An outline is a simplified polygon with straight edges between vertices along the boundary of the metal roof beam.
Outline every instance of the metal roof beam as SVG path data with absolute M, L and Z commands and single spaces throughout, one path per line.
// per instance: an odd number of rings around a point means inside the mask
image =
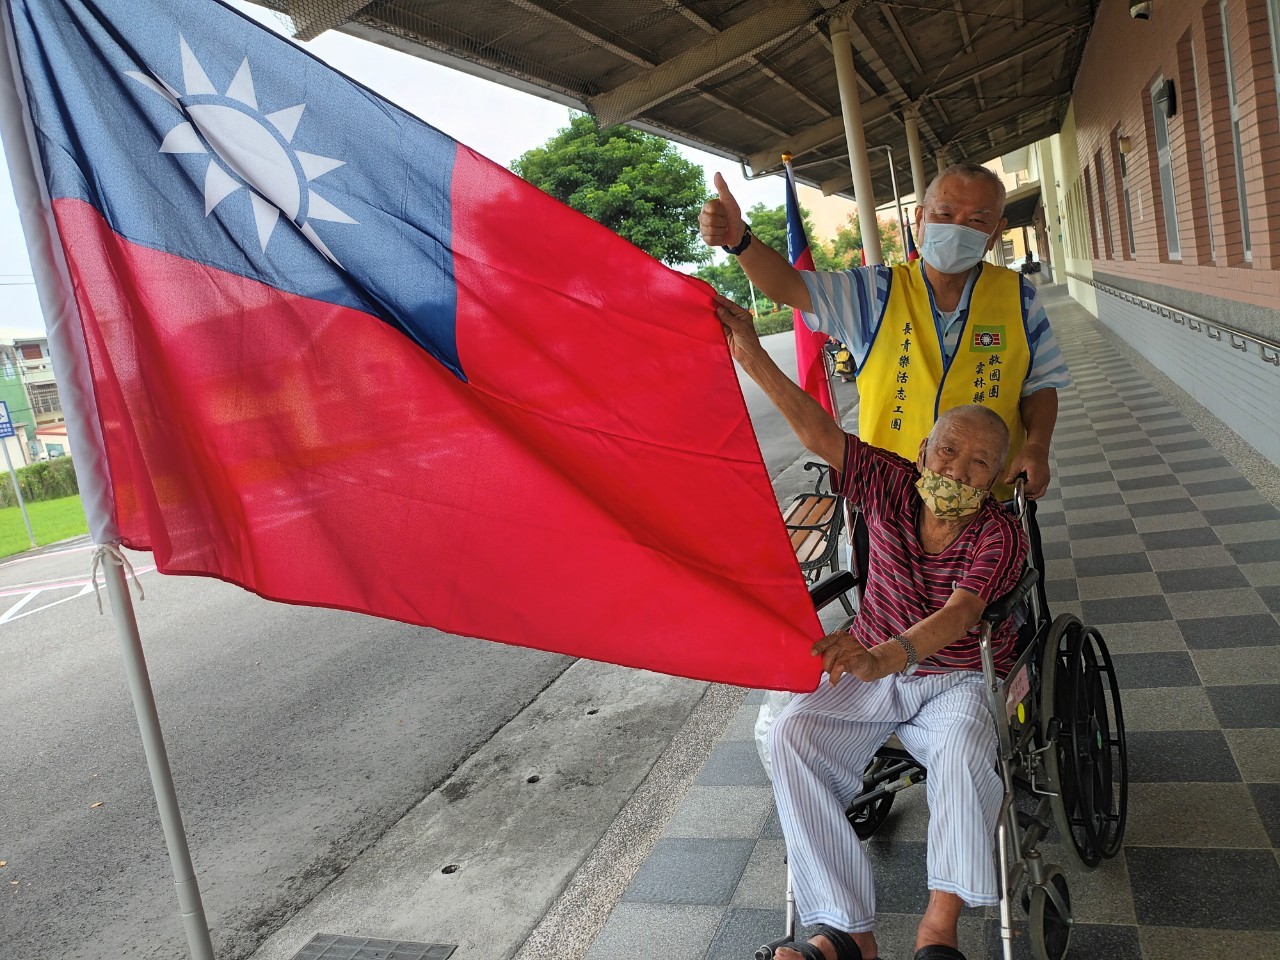
M 837 116 L 809 127 L 781 140 L 774 145 L 751 155 L 747 162 L 753 171 L 767 170 L 777 165 L 780 154 L 785 152 L 798 156 L 843 136 L 843 119 Z M 1037 39 L 1012 52 L 1001 57 L 992 50 L 976 49 L 974 53 L 963 58 L 968 67 L 968 72 L 950 79 L 942 86 L 920 98 L 927 100 L 963 85 L 1002 66 L 1019 56 L 1031 55 L 1060 43 L 1075 32 L 1063 31 L 1056 35 Z M 863 102 L 864 124 L 883 118 L 891 113 L 893 106 L 883 98 Z M 935 135 L 941 149 L 943 145 L 940 137 Z M 991 62 L 983 62 L 984 55 Z
M 594 32 L 542 6 L 534 0 L 507 0 L 513 5 L 527 12 L 532 13 L 594 46 L 636 66 L 653 69 L 657 63 L 642 53 L 605 39 Z M 730 111 L 744 117 L 775 136 L 785 136 L 785 131 L 767 119 L 743 107 L 734 104 L 706 91 L 702 91 L 694 87 L 692 91 L 702 96 L 719 108 Z
M 1074 37 L 1077 32 L 1076 27 L 1067 27 L 1039 37 L 1012 51 L 1006 49 L 998 42 L 982 47 L 975 47 L 973 51 L 950 61 L 944 71 L 956 68 L 957 74 L 939 85 L 937 81 L 942 80 L 942 71 L 928 87 L 917 94 L 917 98 L 926 99 L 937 96 L 1001 68 L 1020 57 L 1040 54 Z
M 572 34 L 594 46 L 634 65 L 650 68 L 654 65 L 654 61 L 640 53 L 605 39 L 598 34 L 531 0 L 507 0 L 512 6 L 533 14 Z
M 817 186 L 826 197 L 850 189 L 852 185 L 852 177 L 846 173 L 841 176 L 824 181 Z M 869 164 L 873 178 L 878 175 L 888 173 L 888 163 L 887 157 L 882 160 L 878 158 Z M 893 202 L 893 198 L 883 201 L 881 205 Z M 877 154 L 882 151 L 873 151 Z
M 829 106 L 820 102 L 813 96 L 793 82 L 789 80 L 770 67 L 760 56 L 750 58 L 756 63 L 763 74 L 787 90 L 820 115 L 828 115 L 831 111 Z M 705 33 L 714 34 L 720 32 L 716 27 L 688 7 L 680 0 L 659 0 L 663 5 L 677 13 Z
M 1028 98 L 1017 98 L 981 117 L 982 125 L 971 133 L 963 134 L 968 137 L 987 135 L 989 142 L 994 146 L 995 141 L 990 131 L 996 126 L 1011 118 L 1025 116 L 1028 112 L 1040 109 L 1057 101 L 1062 95 L 1056 91 L 1050 92 L 1042 90 Z M 852 183 L 851 175 L 842 175 L 823 182 L 822 189 L 825 195 L 838 193 L 849 188 Z M 962 146 L 960 138 L 954 138 L 945 145 L 949 156 L 954 154 L 955 147 Z
M 303 41 L 313 40 L 321 34 L 342 25 L 366 8 L 372 5 L 373 0 L 331 0 L 323 14 L 310 10 L 315 5 L 297 0 L 287 0 L 287 10 L 294 27 L 294 38 Z
M 1060 121 L 1055 119 L 1039 125 L 1032 129 L 1008 138 L 993 145 L 988 149 L 977 155 L 975 162 L 984 163 L 1001 156 L 1021 147 L 1035 143 L 1059 132 L 1060 128 Z M 972 155 L 966 154 L 964 159 L 974 159 Z
M 757 14 L 695 45 L 677 56 L 654 67 L 646 73 L 588 99 L 589 105 L 601 126 L 610 126 L 636 118 L 652 107 L 669 99 L 777 44 L 819 16 L 828 17 L 833 11 L 824 10 L 819 0 L 775 0 Z M 867 0 L 849 0 L 836 9 L 860 7 Z
M 923 74 L 923 68 L 909 40 L 906 36 L 892 9 L 886 5 L 882 5 L 881 11 L 895 38 L 910 62 L 916 74 Z
M 963 125 L 966 129 L 965 135 L 972 135 L 1016 117 L 1024 116 L 1033 111 L 1040 109 L 1053 103 L 1064 95 L 1054 84 L 1029 93 L 1021 97 L 1015 96 L 977 116 L 972 123 Z M 949 142 L 954 142 L 957 137 L 953 136 Z
M 843 115 L 838 115 L 807 128 L 795 135 L 783 138 L 773 145 L 751 155 L 746 161 L 754 174 L 780 167 L 782 153 L 799 156 L 831 142 L 844 137 Z M 862 101 L 863 124 L 867 126 L 892 115 L 893 106 L 886 98 L 878 97 L 870 101 Z
M 897 101 L 901 109 L 906 110 L 912 102 L 881 54 L 869 36 L 851 21 L 851 34 L 854 38 L 856 48 L 862 51 L 868 63 L 879 79 L 883 83 L 891 98 Z M 917 73 L 921 73 L 919 62 L 901 29 L 891 9 L 886 5 L 881 4 L 881 11 L 903 49 L 915 67 Z M 920 121 L 922 130 L 936 143 L 939 139 L 929 123 L 921 116 Z M 949 123 L 949 118 L 936 103 L 935 108 L 945 123 Z

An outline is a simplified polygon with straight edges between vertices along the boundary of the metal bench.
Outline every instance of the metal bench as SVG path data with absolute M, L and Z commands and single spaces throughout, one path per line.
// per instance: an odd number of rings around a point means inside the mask
M 832 471 L 827 465 L 817 462 L 806 462 L 803 469 L 818 471 L 813 490 L 796 496 L 784 512 L 784 522 L 790 534 L 792 546 L 802 571 L 809 582 L 814 582 L 827 570 L 834 572 L 839 569 L 838 547 L 839 535 L 844 525 L 842 498 L 830 489 Z
M 784 511 L 784 522 L 790 534 L 792 546 L 803 574 L 808 582 L 813 583 L 826 573 L 839 571 L 839 537 L 845 525 L 845 508 L 842 497 L 831 490 L 834 473 L 828 465 L 811 461 L 804 464 L 805 471 L 817 471 L 813 491 L 797 495 Z M 853 608 L 847 596 L 841 595 L 840 600 L 847 613 L 852 614 Z

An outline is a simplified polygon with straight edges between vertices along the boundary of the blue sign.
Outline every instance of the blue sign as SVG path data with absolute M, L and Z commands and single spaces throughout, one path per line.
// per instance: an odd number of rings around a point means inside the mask
M 7 402 L 0 401 L 0 438 L 6 438 L 15 436 L 15 430 L 8 411 Z

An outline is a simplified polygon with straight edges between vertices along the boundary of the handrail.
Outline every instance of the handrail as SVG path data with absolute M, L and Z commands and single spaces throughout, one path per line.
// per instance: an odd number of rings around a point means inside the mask
M 1258 345 L 1261 359 L 1280 368 L 1280 343 L 1234 327 L 1216 320 L 1207 319 L 1184 309 L 1153 300 L 1097 280 L 1067 271 L 1066 276 L 1173 321 L 1180 326 L 1184 325 L 1193 332 L 1203 332 L 1211 339 L 1221 341 L 1225 332 L 1229 337 L 1229 344 L 1233 348 L 1247 353 L 1250 342 Z

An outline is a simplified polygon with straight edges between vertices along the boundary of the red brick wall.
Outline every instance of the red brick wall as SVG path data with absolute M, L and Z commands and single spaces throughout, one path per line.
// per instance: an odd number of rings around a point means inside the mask
M 1244 187 L 1251 238 L 1252 262 L 1246 261 L 1241 228 L 1224 48 L 1218 0 L 1159 0 L 1149 22 L 1129 19 L 1126 0 L 1103 0 L 1076 80 L 1073 101 L 1079 159 L 1095 204 L 1097 188 L 1105 178 L 1107 229 L 1113 240 L 1110 258 L 1104 236 L 1090 237 L 1095 270 L 1280 309 L 1280 117 L 1266 0 L 1227 0 L 1236 89 L 1240 106 L 1240 138 L 1244 169 Z M 1182 259 L 1171 259 L 1166 244 L 1150 89 L 1160 76 L 1175 81 L 1179 109 L 1167 122 Z M 1121 198 L 1117 133 L 1127 136 L 1136 254 L 1129 259 Z

